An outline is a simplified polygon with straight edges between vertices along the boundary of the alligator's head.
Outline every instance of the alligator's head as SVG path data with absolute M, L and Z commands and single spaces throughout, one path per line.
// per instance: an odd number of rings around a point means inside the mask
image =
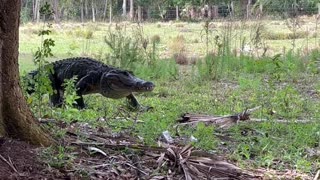
M 112 70 L 103 74 L 101 78 L 100 84 L 101 88 L 101 94 L 104 96 L 111 98 L 120 98 L 125 97 L 129 95 L 133 92 L 146 92 L 151 91 L 154 89 L 155 85 L 151 82 L 145 81 L 136 77 L 132 73 L 128 71 L 121 70 L 115 69 L 117 70 Z

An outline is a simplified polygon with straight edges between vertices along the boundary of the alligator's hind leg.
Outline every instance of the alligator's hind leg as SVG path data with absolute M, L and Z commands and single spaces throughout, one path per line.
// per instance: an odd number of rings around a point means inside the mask
M 63 99 L 60 91 L 59 90 L 55 90 L 57 91 L 53 93 L 54 94 L 50 96 L 50 100 L 53 106 L 56 107 L 61 107 L 63 103 Z
M 86 106 L 83 99 L 82 95 L 78 95 L 80 94 L 77 95 L 80 97 L 75 100 L 77 102 L 75 103 L 77 104 L 73 105 L 79 109 L 84 109 Z
M 147 106 L 143 106 L 141 105 L 133 94 L 131 94 L 126 97 L 129 102 L 128 102 L 130 106 L 130 108 L 132 108 L 136 110 L 145 111 L 147 111 L 153 109 L 152 107 Z
M 61 84 L 53 75 L 50 75 L 49 78 L 50 79 L 53 92 L 54 93 L 50 96 L 50 100 L 53 106 L 56 107 L 61 107 L 63 103 L 63 92 Z

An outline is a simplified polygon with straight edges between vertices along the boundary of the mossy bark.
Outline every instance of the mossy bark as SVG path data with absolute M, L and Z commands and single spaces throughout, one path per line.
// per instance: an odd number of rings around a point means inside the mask
M 21 2 L 20 0 L 2 0 L 0 8 L 0 136 L 6 136 L 27 141 L 33 144 L 47 146 L 52 144 L 52 139 L 40 128 L 39 124 L 35 119 L 27 104 L 20 87 L 19 80 L 18 52 L 19 36 L 19 22 Z

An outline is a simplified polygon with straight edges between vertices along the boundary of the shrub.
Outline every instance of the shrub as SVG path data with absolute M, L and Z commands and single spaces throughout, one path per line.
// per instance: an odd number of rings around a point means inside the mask
M 180 35 L 176 36 L 176 37 L 172 39 L 172 41 L 169 46 L 171 53 L 172 54 L 180 53 L 185 51 L 185 39 L 183 35 Z
M 175 27 L 181 28 L 184 27 L 184 24 L 182 23 L 177 23 L 176 22 Z
M 160 43 L 160 36 L 159 35 L 155 35 L 151 37 L 151 41 L 152 45 L 154 43 Z
M 186 53 L 181 52 L 179 53 L 173 55 L 175 56 L 173 56 L 175 60 L 176 63 L 182 65 L 188 65 L 188 60 L 186 55 L 184 54 Z
M 214 54 L 213 53 L 209 53 L 209 54 L 205 56 L 204 60 L 197 61 L 197 63 L 196 63 L 200 79 L 209 79 L 213 80 L 218 78 L 218 67 L 220 63 L 219 62 L 219 57 L 218 57 Z
M 193 39 L 192 42 L 193 43 L 199 43 L 199 39 L 195 38 L 197 39 Z
M 107 61 L 113 65 L 116 66 L 124 68 L 128 68 L 130 69 L 134 68 L 136 62 L 144 63 L 145 62 L 145 58 L 143 56 L 144 52 L 143 54 L 144 40 L 142 43 L 142 39 L 138 39 L 138 36 L 133 36 L 136 38 L 131 38 L 130 36 L 126 35 L 126 29 L 121 26 L 116 26 L 116 27 L 115 31 L 109 29 L 107 36 L 105 38 L 105 42 L 107 46 L 111 49 L 111 53 L 107 56 Z

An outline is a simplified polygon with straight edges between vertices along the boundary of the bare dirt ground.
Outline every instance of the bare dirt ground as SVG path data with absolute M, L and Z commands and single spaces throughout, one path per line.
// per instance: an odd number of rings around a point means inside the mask
M 51 168 L 46 164 L 40 161 L 38 157 L 38 152 L 37 148 L 25 142 L 21 141 L 4 138 L 0 138 L 0 179 L 65 179 L 68 177 L 62 173 L 55 169 Z

